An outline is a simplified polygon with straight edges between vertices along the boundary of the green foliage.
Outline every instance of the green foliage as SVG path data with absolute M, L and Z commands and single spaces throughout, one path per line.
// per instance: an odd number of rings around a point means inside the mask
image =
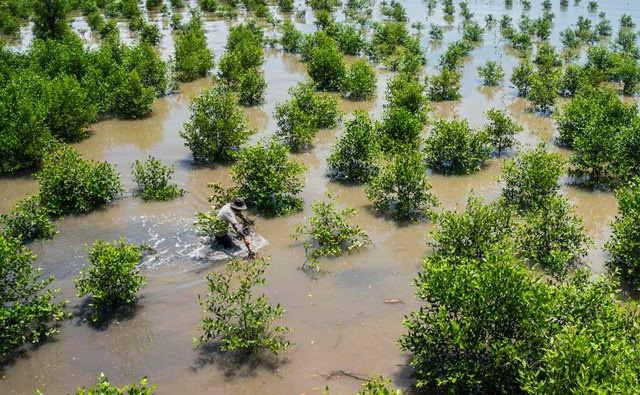
M 338 91 L 347 71 L 343 56 L 339 51 L 336 44 L 329 41 L 316 48 L 312 51 L 311 56 L 307 64 L 309 75 L 320 90 L 327 91 Z
M 484 30 L 477 22 L 467 23 L 463 24 L 463 39 L 467 41 L 476 43 L 482 41 Z
M 519 133 L 523 131 L 523 127 L 518 124 L 506 114 L 505 110 L 499 110 L 492 108 L 487 111 L 486 116 L 489 122 L 483 129 L 489 143 L 497 151 L 499 155 L 506 150 L 514 147 L 517 143 L 515 136 Z
M 35 0 L 32 5 L 34 14 L 34 21 L 33 29 L 35 37 L 40 38 L 45 38 L 59 40 L 70 31 L 67 15 L 71 8 L 69 0 Z
M 236 158 L 241 145 L 245 143 L 253 132 L 247 129 L 245 116 L 235 101 L 237 97 L 227 88 L 217 85 L 211 89 L 202 91 L 200 95 L 190 103 L 190 121 L 184 124 L 184 131 L 180 132 L 181 137 L 187 140 L 184 144 L 192 150 L 193 157 L 196 162 L 208 163 L 232 160 Z
M 563 160 L 559 154 L 548 152 L 545 144 L 540 144 L 534 149 L 520 154 L 504 164 L 500 178 L 505 184 L 502 191 L 502 196 L 506 202 L 521 211 L 525 211 L 543 206 L 554 197 L 560 188 L 558 181 L 563 172 Z
M 145 87 L 143 82 L 140 76 L 136 70 L 133 70 L 127 74 L 125 71 L 121 71 L 118 76 L 122 83 L 113 89 L 114 101 L 114 112 L 124 117 L 133 119 L 145 116 L 151 111 L 151 107 L 156 97 L 156 93 L 154 87 Z
M 133 178 L 138 186 L 138 192 L 144 200 L 170 200 L 182 195 L 186 192 L 179 188 L 174 184 L 170 185 L 169 182 L 174 171 L 174 166 L 168 167 L 162 164 L 162 162 L 154 157 L 150 156 L 143 163 L 137 160 L 132 164 L 133 173 Z
M 618 200 L 618 213 L 611 225 L 612 231 L 612 235 L 605 247 L 609 251 L 611 258 L 606 265 L 612 269 L 617 270 L 621 277 L 627 281 L 637 290 L 640 285 L 640 233 L 637 228 L 640 223 L 640 213 L 637 208 L 640 207 L 640 178 L 636 177 L 630 181 L 627 186 L 619 188 L 616 192 L 616 196 Z
M 388 104 L 388 108 L 397 107 L 404 107 L 424 124 L 429 110 L 429 105 L 428 100 L 425 94 L 425 86 L 411 76 L 405 74 L 401 74 L 389 80 L 386 91 L 386 97 Z
M 436 40 L 442 40 L 444 36 L 444 33 L 443 28 L 436 24 L 432 23 L 430 25 L 429 34 L 430 38 L 435 41 Z
M 353 100 L 362 100 L 370 98 L 374 95 L 377 83 L 377 77 L 374 69 L 370 66 L 366 60 L 360 60 L 352 64 L 341 83 L 341 91 L 343 92 L 343 96 Z
M 387 17 L 397 22 L 407 22 L 408 19 L 406 13 L 405 9 L 399 1 L 395 0 L 391 0 L 388 4 L 386 1 L 381 4 L 381 9 L 380 11 L 382 15 Z
M 527 97 L 531 91 L 534 83 L 535 70 L 533 64 L 528 60 L 522 60 L 517 66 L 513 68 L 512 75 L 510 80 L 518 91 L 518 96 L 523 97 Z
M 46 84 L 45 79 L 32 73 L 24 72 L 19 72 L 9 78 L 10 79 L 0 87 L 0 128 L 0 155 L 4 158 L 0 162 L 0 173 L 10 173 L 31 168 L 38 164 L 48 148 L 54 140 L 46 124 L 47 110 L 38 99 L 38 94 Z
M 382 375 L 378 374 L 373 374 L 368 377 L 366 382 L 361 384 L 364 388 L 362 390 L 358 391 L 357 395 L 401 395 L 404 393 L 398 389 L 394 389 L 392 386 L 391 380 L 385 379 Z
M 279 128 L 276 133 L 278 137 L 294 151 L 300 150 L 311 144 L 313 138 L 320 128 L 332 128 L 336 126 L 343 115 L 338 108 L 338 98 L 316 93 L 314 83 L 299 83 L 288 91 L 292 97 L 289 101 L 282 104 L 277 104 L 274 116 Z
M 74 280 L 79 298 L 91 294 L 91 303 L 92 313 L 91 317 L 92 321 L 97 322 L 105 318 L 103 313 L 123 305 L 134 303 L 137 299 L 136 294 L 140 288 L 146 284 L 146 278 L 141 275 L 138 267 L 144 247 L 127 243 L 123 237 L 112 243 L 102 241 L 95 241 L 88 251 L 88 261 L 91 265 L 89 269 L 85 268 L 81 269 L 79 277 Z
M 624 95 L 632 95 L 637 92 L 639 83 L 640 85 L 640 65 L 638 64 L 638 60 L 635 55 L 623 53 L 621 54 L 617 54 L 616 61 L 616 66 L 613 72 L 613 77 L 622 83 L 623 87 L 622 91 Z
M 327 193 L 328 203 L 318 200 L 313 203 L 311 207 L 313 215 L 305 225 L 296 228 L 292 237 L 297 239 L 310 237 L 311 241 L 305 241 L 304 245 L 306 258 L 303 268 L 308 267 L 319 272 L 318 258 L 329 256 L 340 256 L 345 251 L 350 253 L 358 250 L 371 242 L 365 231 L 360 228 L 349 223 L 350 219 L 357 214 L 353 207 L 349 206 L 341 210 L 336 208 L 335 203 L 336 198 L 331 193 Z
M 309 0 L 309 4 L 313 10 L 321 10 L 330 12 L 334 12 L 332 11 L 341 4 L 339 0 Z
M 153 23 L 149 24 L 145 23 L 142 28 L 140 32 L 140 40 L 153 46 L 160 44 L 162 40 L 162 34 L 158 25 Z
M 280 42 L 284 51 L 288 53 L 299 53 L 302 42 L 303 36 L 301 32 L 296 29 L 294 24 L 290 21 L 284 21 L 280 27 L 281 35 Z
M 149 113 L 153 102 L 157 96 L 165 94 L 168 82 L 167 75 L 167 64 L 161 60 L 158 54 L 152 46 L 146 43 L 141 43 L 131 48 L 118 42 L 112 43 L 107 41 L 103 43 L 97 51 L 90 52 L 87 57 L 86 71 L 81 80 L 83 86 L 88 87 L 87 91 L 90 101 L 98 105 L 98 113 L 112 113 L 128 118 L 139 118 Z
M 481 130 L 472 129 L 466 120 L 455 120 L 451 121 L 437 120 L 429 136 L 425 141 L 424 153 L 427 166 L 433 169 L 446 174 L 468 174 L 479 170 L 488 159 L 492 150 L 488 142 L 486 134 Z
M 238 186 L 234 190 L 236 196 L 243 196 L 251 206 L 268 215 L 282 216 L 302 209 L 303 200 L 297 196 L 301 191 L 304 185 L 304 181 L 301 176 L 306 167 L 298 162 L 290 161 L 288 157 L 289 151 L 288 147 L 280 144 L 273 139 L 242 150 L 239 154 L 238 161 L 231 169 L 231 176 Z
M 615 130 L 621 128 L 622 126 L 631 124 L 633 119 L 637 117 L 637 109 L 632 105 L 628 105 L 622 102 L 612 90 L 599 89 L 593 90 L 581 91 L 578 95 L 563 106 L 556 116 L 557 127 L 559 132 L 558 143 L 567 147 L 573 147 L 575 139 L 580 136 L 585 136 L 588 127 L 599 128 L 609 127 Z
M 510 235 L 514 228 L 514 224 L 512 219 L 513 213 L 509 207 L 505 207 L 499 202 L 493 201 L 489 204 L 484 204 L 481 196 L 472 194 L 467 197 L 466 208 L 464 212 L 446 210 L 437 216 L 437 227 L 431 234 L 434 241 L 428 244 L 432 248 L 431 255 L 437 255 L 482 260 L 494 246 L 504 242 Z
M 568 174 L 576 179 L 576 183 L 589 187 L 614 186 L 616 182 L 616 163 L 618 159 L 616 150 L 617 131 L 610 125 L 604 125 L 597 127 L 591 124 L 584 129 L 584 135 L 575 138 L 573 144 L 575 151 L 570 158 L 571 167 L 569 169 Z
M 60 321 L 68 315 L 62 311 L 67 302 L 54 303 L 53 299 L 58 290 L 46 289 L 53 280 L 53 276 L 40 280 L 39 269 L 34 269 L 35 256 L 17 240 L 0 236 L 0 325 L 2 329 L 0 333 L 0 356 L 3 356 L 28 341 L 35 344 L 57 333 L 56 329 L 49 326 L 51 320 Z
M 47 118 L 45 122 L 53 136 L 65 142 L 72 142 L 79 141 L 87 135 L 86 129 L 95 119 L 97 111 L 96 106 L 89 100 L 87 89 L 81 86 L 77 79 L 71 76 L 66 75 L 62 75 L 52 80 L 49 85 L 42 98 L 42 103 L 47 109 Z
M 524 222 L 517 233 L 515 243 L 518 249 L 519 256 L 528 264 L 542 269 L 557 279 L 562 280 L 567 276 L 570 270 L 576 267 L 587 254 L 587 247 L 591 245 L 591 241 L 585 233 L 581 218 L 573 214 L 573 209 L 565 199 L 557 195 L 552 195 L 541 205 L 532 210 L 528 211 L 524 218 Z
M 432 386 L 443 392 L 456 393 L 571 393 L 596 392 L 596 388 L 613 388 L 617 391 L 634 392 L 638 387 L 637 370 L 637 317 L 634 306 L 621 306 L 614 293 L 617 284 L 605 276 L 595 282 L 589 281 L 589 270 L 580 270 L 568 281 L 561 283 L 547 282 L 532 274 L 510 251 L 509 246 L 499 245 L 488 251 L 483 260 L 445 254 L 433 254 L 423 261 L 422 271 L 415 280 L 416 293 L 426 304 L 404 321 L 409 332 L 400 339 L 402 348 L 412 352 L 418 387 Z M 608 372 L 612 371 L 616 371 L 614 380 Z M 579 338 L 570 333 L 582 334 Z
M 559 94 L 566 97 L 572 97 L 579 93 L 584 87 L 584 76 L 583 67 L 576 65 L 570 65 L 572 64 L 566 66 L 564 72 L 560 78 L 559 85 Z
M 0 215 L 0 224 L 3 228 L 1 234 L 8 239 L 10 238 L 18 240 L 23 243 L 27 243 L 34 240 L 53 238 L 57 233 L 46 210 L 40 205 L 40 199 L 38 195 L 31 195 L 15 203 L 12 208 L 10 215 Z
M 559 83 L 558 77 L 554 72 L 548 71 L 540 71 L 534 75 L 531 88 L 526 97 L 536 109 L 543 113 L 548 113 L 556 102 Z
M 175 47 L 175 68 L 178 80 L 183 81 L 191 81 L 205 76 L 214 65 L 213 54 L 207 47 L 203 22 L 200 15 L 194 14 L 189 22 L 180 29 L 176 38 Z
M 490 60 L 483 65 L 478 66 L 477 70 L 479 75 L 483 78 L 483 85 L 488 86 L 498 86 L 501 84 L 504 77 L 504 73 L 502 68 L 496 61 Z
M 206 277 L 209 290 L 205 299 L 199 296 L 198 301 L 203 307 L 203 312 L 210 315 L 203 317 L 200 328 L 204 333 L 197 339 L 193 339 L 197 345 L 201 342 L 220 338 L 222 351 L 239 349 L 248 353 L 254 353 L 265 348 L 276 354 L 285 351 L 291 344 L 280 338 L 289 331 L 288 327 L 274 326 L 273 322 L 283 316 L 285 310 L 278 305 L 273 307 L 268 304 L 268 297 L 263 294 L 257 297 L 253 296 L 253 287 L 265 284 L 264 272 L 269 263 L 264 259 L 246 262 L 235 259 L 225 266 L 224 272 L 211 272 Z
M 423 119 L 413 114 L 410 110 L 403 106 L 390 106 L 384 111 L 382 123 L 378 126 L 378 133 L 381 138 L 381 145 L 385 150 L 390 151 L 396 149 L 396 147 L 410 146 L 414 148 L 418 148 L 419 140 L 423 127 Z
M 77 389 L 76 395 L 153 395 L 156 387 L 155 385 L 148 387 L 148 381 L 146 376 L 141 379 L 139 385 L 135 384 L 127 385 L 123 387 L 118 387 L 109 383 L 108 377 L 107 377 L 102 373 L 98 378 L 99 382 L 92 387 L 87 389 L 83 387 Z
M 425 218 L 431 218 L 433 214 L 433 207 L 438 206 L 437 198 L 430 193 L 431 186 L 427 176 L 427 169 L 419 152 L 415 149 L 406 148 L 402 150 L 398 150 L 394 154 L 376 175 L 367 182 L 365 192 L 374 209 L 383 212 L 392 212 L 396 219 L 418 221 Z
M 219 4 L 217 0 L 198 0 L 198 3 L 200 7 L 203 11 L 213 12 L 217 9 Z
M 442 101 L 457 100 L 461 98 L 459 91 L 461 87 L 461 73 L 445 68 L 440 73 L 429 78 L 428 81 L 427 97 L 433 101 Z
M 387 22 L 373 24 L 373 31 L 371 39 L 371 43 L 368 54 L 376 61 L 384 59 L 396 53 L 398 49 L 402 47 L 410 41 L 411 37 L 404 23 L 396 23 L 387 21 Z
M 380 153 L 380 148 L 376 136 L 375 128 L 373 123 L 366 112 L 362 111 L 356 111 L 354 119 L 346 122 L 346 131 L 338 140 L 334 146 L 331 153 L 327 159 L 328 167 L 327 175 L 332 179 L 356 184 L 365 183 L 378 173 L 379 169 L 378 160 Z
M 264 34 L 261 28 L 253 21 L 237 25 L 231 28 L 227 40 L 226 50 L 229 54 L 232 52 L 236 54 L 239 62 L 243 69 L 249 69 L 261 66 L 264 62 L 264 57 L 262 49 L 262 45 L 264 38 Z
M 119 179 L 119 175 L 108 162 L 96 162 L 84 160 L 76 149 L 68 146 L 62 146 L 45 157 L 43 168 L 35 175 L 40 181 L 40 200 L 42 205 L 54 215 L 61 215 L 87 212 L 92 210 L 112 201 L 117 194 L 123 191 L 122 184 Z
M 252 69 L 245 72 L 245 73 L 240 83 L 239 92 L 239 102 L 246 106 L 253 106 L 261 104 L 264 100 L 264 96 L 267 85 L 264 75 L 260 72 Z
M 527 393 L 536 394 L 573 393 L 596 393 L 601 392 L 622 393 L 630 393 L 638 390 L 637 367 L 639 362 L 637 345 L 638 337 L 637 329 L 633 325 L 637 320 L 631 312 L 621 311 L 612 306 L 608 306 L 609 313 L 607 319 L 597 320 L 585 327 L 571 323 L 562 328 L 545 350 L 541 358 L 541 369 L 531 369 L 523 372 L 523 388 Z
M 294 8 L 294 0 L 278 0 L 277 2 L 279 11 L 282 12 L 286 12 L 288 13 L 293 12 Z
M 342 23 L 335 23 L 336 31 L 333 36 L 337 44 L 340 51 L 348 55 L 356 56 L 360 54 L 366 45 L 366 41 L 364 37 L 364 32 L 352 24 Z
M 444 392 L 455 393 L 518 393 L 518 358 L 535 360 L 536 355 L 527 355 L 528 351 L 539 350 L 544 344 L 544 326 L 550 306 L 550 297 L 543 284 L 534 280 L 526 269 L 518 264 L 507 248 L 502 251 L 496 250 L 488 251 L 483 260 L 476 260 L 462 256 L 435 254 L 423 260 L 422 270 L 415 279 L 416 295 L 426 303 L 403 323 L 409 332 L 400 339 L 401 347 L 413 354 L 412 366 L 416 369 L 417 387 L 434 385 Z
M 15 35 L 19 33 L 20 29 L 20 23 L 28 18 L 31 12 L 30 2 L 23 0 L 6 0 L 0 4 L 0 34 L 9 35 Z
M 439 65 L 442 70 L 447 70 L 456 71 L 460 69 L 462 65 L 464 58 L 469 55 L 473 48 L 471 44 L 467 41 L 463 40 L 458 40 L 450 43 L 445 52 L 440 57 Z

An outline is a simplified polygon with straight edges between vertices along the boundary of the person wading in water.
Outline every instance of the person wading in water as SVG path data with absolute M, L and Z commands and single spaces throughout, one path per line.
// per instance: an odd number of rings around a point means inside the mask
M 229 224 L 233 229 L 242 239 L 249 253 L 249 258 L 255 257 L 255 253 L 251 250 L 248 236 L 245 234 L 244 227 L 240 224 L 240 220 L 246 226 L 253 225 L 253 221 L 245 217 L 242 213 L 247 207 L 244 201 L 241 197 L 235 197 L 233 201 L 222 206 L 217 213 L 217 218 L 223 221 L 227 226 L 215 233 L 215 240 L 221 245 L 226 248 L 230 248 L 235 245 L 231 236 L 228 232 Z

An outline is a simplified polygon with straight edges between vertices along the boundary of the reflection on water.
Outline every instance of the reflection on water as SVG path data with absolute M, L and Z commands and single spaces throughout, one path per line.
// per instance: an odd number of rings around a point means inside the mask
M 62 298 L 69 299 L 72 310 L 84 303 L 75 296 L 72 278 L 86 265 L 86 246 L 97 240 L 114 240 L 125 234 L 129 241 L 148 244 L 159 252 L 146 258 L 142 269 L 149 282 L 141 292 L 140 309 L 129 319 L 114 323 L 106 331 L 97 331 L 88 325 L 66 322 L 56 340 L 28 353 L 28 357 L 5 369 L 0 394 L 30 394 L 36 386 L 52 394 L 73 392 L 77 385 L 89 385 L 102 370 L 117 384 L 134 382 L 145 374 L 161 393 L 202 393 L 225 394 L 267 393 L 309 393 L 328 384 L 332 393 L 356 393 L 360 383 L 347 377 L 336 378 L 329 373 L 339 370 L 365 375 L 377 370 L 404 388 L 412 383 L 406 355 L 400 352 L 395 340 L 403 333 L 402 319 L 419 306 L 411 286 L 434 224 L 398 224 L 373 212 L 361 187 L 332 183 L 325 177 L 326 160 L 336 139 L 343 133 L 343 127 L 319 131 L 310 150 L 291 156 L 306 165 L 305 211 L 282 218 L 258 218 L 257 232 L 268 241 L 261 254 L 272 258 L 263 292 L 287 310 L 281 323 L 293 329 L 288 338 L 296 344 L 272 369 L 238 367 L 243 374 L 228 378 L 223 361 L 200 354 L 192 345 L 202 313 L 196 299 L 207 292 L 204 275 L 222 264 L 211 260 L 211 243 L 193 230 L 194 213 L 209 210 L 207 184 L 214 181 L 230 187 L 229 166 L 195 166 L 179 134 L 189 117 L 189 101 L 213 84 L 209 77 L 180 86 L 180 91 L 157 101 L 149 118 L 133 121 L 110 119 L 93 124 L 90 138 L 75 145 L 88 159 L 103 160 L 116 164 L 128 192 L 106 208 L 81 216 L 71 216 L 56 222 L 57 238 L 31 244 L 45 275 L 54 273 Z M 507 110 L 525 129 L 518 137 L 523 150 L 542 142 L 552 144 L 556 133 L 552 116 L 542 116 L 530 111 L 527 100 L 517 98 L 508 78 L 520 59 L 504 42 L 497 27 L 486 31 L 482 41 L 464 64 L 460 101 L 432 103 L 431 119 L 467 119 L 474 128 L 486 124 L 485 112 L 492 107 Z M 323 198 L 328 188 L 337 194 L 339 206 L 351 205 L 359 212 L 354 222 L 368 232 L 374 245 L 352 255 L 321 262 L 325 274 L 310 276 L 299 268 L 305 260 L 302 244 L 289 236 L 309 215 L 312 201 Z M 289 100 L 288 88 L 307 79 L 306 67 L 297 56 L 266 48 L 263 68 L 268 85 L 264 104 L 245 109 L 249 127 L 257 130 L 250 143 L 275 133 L 277 126 L 273 118 L 276 104 Z M 595 244 L 588 258 L 594 272 L 605 273 L 603 245 L 610 236 L 609 224 L 618 209 L 613 193 L 584 191 L 564 184 L 562 191 L 575 206 Z M 488 200 L 500 197 L 501 184 L 497 179 L 504 159 L 492 159 L 480 172 L 466 176 L 430 175 L 430 182 L 444 209 L 462 208 L 472 191 Z M 146 203 L 132 195 L 131 162 L 152 155 L 175 167 L 173 180 L 188 193 L 172 202 Z M 383 116 L 386 82 L 394 75 L 378 64 L 378 86 L 374 99 L 360 103 L 340 99 L 340 107 L 347 120 L 356 109 L 364 109 L 377 121 Z M 37 181 L 30 176 L 0 179 L 0 212 L 6 213 L 14 201 L 37 192 Z M 516 21 L 522 13 L 537 19 L 543 12 L 537 7 L 525 12 L 518 1 L 506 11 L 502 1 L 470 0 L 469 6 L 480 24 L 489 13 L 498 18 L 507 11 Z M 452 25 L 446 26 L 443 42 L 433 42 L 426 33 L 419 38 L 427 51 L 427 74 L 433 75 L 448 44 L 460 38 L 459 14 Z M 236 23 L 205 12 L 206 40 L 218 59 L 223 53 L 229 28 Z M 550 43 L 560 45 L 559 32 L 577 21 L 579 15 L 595 18 L 583 3 L 563 9 L 554 6 L 555 20 Z M 500 62 L 506 74 L 502 87 L 482 87 L 476 68 L 491 58 Z M 600 7 L 615 26 L 623 12 L 638 20 L 640 11 L 635 1 L 599 0 Z M 411 20 L 444 25 L 441 6 L 428 15 L 423 1 L 403 1 Z M 162 58 L 172 57 L 175 32 L 169 30 L 168 18 L 154 12 L 148 16 L 163 28 Z M 303 31 L 313 31 L 314 14 L 308 9 L 305 23 L 285 14 Z M 22 27 L 22 40 L 12 46 L 21 51 L 32 41 L 30 26 Z M 74 15 L 74 29 L 86 29 L 86 23 L 80 15 Z M 120 20 L 121 35 L 128 43 L 134 38 Z M 99 38 L 85 31 L 83 38 L 96 46 Z M 383 303 L 390 297 L 403 302 L 391 305 Z M 187 8 L 180 10 L 186 22 L 190 16 Z

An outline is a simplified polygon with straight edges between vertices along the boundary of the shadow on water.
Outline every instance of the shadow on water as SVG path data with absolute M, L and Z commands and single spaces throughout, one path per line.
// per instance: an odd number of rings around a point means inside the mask
M 20 361 L 29 359 L 32 353 L 34 353 L 41 347 L 46 344 L 58 342 L 58 340 L 55 334 L 51 336 L 46 337 L 39 342 L 34 344 L 32 343 L 26 343 L 13 350 L 10 351 L 5 354 L 0 354 L 0 375 L 0 380 L 5 379 L 3 377 L 7 370 L 16 364 Z M 56 322 L 51 328 L 59 329 L 61 325 L 61 322 Z
M 279 367 L 290 362 L 287 358 L 276 355 L 267 350 L 261 350 L 255 353 L 249 353 L 239 350 L 227 351 L 221 351 L 221 342 L 203 343 L 196 348 L 198 353 L 196 359 L 190 369 L 195 373 L 209 365 L 216 366 L 224 375 L 228 381 L 236 377 L 254 377 L 258 375 L 259 371 L 265 371 L 272 374 L 277 372 Z
M 73 315 L 75 322 L 75 326 L 81 326 L 86 324 L 95 331 L 102 332 L 107 330 L 112 323 L 132 320 L 143 307 L 140 303 L 141 297 L 135 303 L 127 304 L 114 308 L 106 307 L 99 310 L 99 318 L 94 321 L 93 319 L 95 312 L 91 304 L 91 298 L 89 297 L 83 300 L 81 304 L 78 305 L 73 313 Z

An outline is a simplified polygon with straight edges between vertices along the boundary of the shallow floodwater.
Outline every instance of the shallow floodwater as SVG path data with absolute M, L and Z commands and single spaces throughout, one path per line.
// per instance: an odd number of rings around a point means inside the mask
M 129 241 L 150 244 L 159 254 L 146 258 L 142 272 L 149 278 L 135 310 L 102 328 L 94 328 L 77 316 L 63 323 L 53 341 L 27 352 L 0 370 L 0 394 L 28 394 L 38 387 L 48 394 L 70 393 L 78 386 L 91 385 L 102 371 L 116 384 L 134 383 L 146 374 L 161 394 L 183 393 L 232 394 L 265 393 L 321 393 L 327 384 L 333 393 L 356 393 L 361 382 L 338 371 L 362 377 L 376 370 L 405 390 L 412 384 L 409 355 L 400 351 L 396 341 L 403 332 L 402 318 L 420 307 L 411 284 L 426 250 L 432 223 L 400 224 L 373 214 L 361 187 L 350 187 L 332 183 L 325 177 L 326 159 L 343 127 L 319 132 L 312 150 L 293 157 L 307 165 L 304 212 L 282 218 L 258 219 L 256 230 L 268 240 L 261 254 L 272 258 L 262 291 L 287 310 L 280 323 L 292 329 L 287 338 L 295 344 L 279 357 L 260 356 L 243 362 L 209 348 L 195 348 L 192 342 L 202 315 L 196 297 L 206 294 L 205 274 L 223 267 L 224 262 L 212 260 L 209 242 L 192 229 L 195 212 L 207 210 L 208 182 L 231 183 L 228 166 L 195 167 L 178 133 L 188 118 L 188 101 L 212 84 L 209 78 L 182 85 L 179 93 L 157 100 L 150 117 L 137 121 L 105 120 L 92 125 L 90 137 L 76 146 L 86 158 L 116 163 L 128 192 L 103 209 L 81 216 L 70 216 L 55 223 L 59 233 L 56 239 L 30 244 L 44 275 L 55 274 L 53 286 L 62 289 L 58 297 L 69 300 L 69 310 L 77 314 L 83 301 L 75 296 L 72 279 L 86 263 L 86 246 L 96 240 L 114 240 L 125 234 Z M 465 63 L 461 101 L 432 104 L 432 118 L 467 118 L 473 127 L 484 125 L 484 113 L 491 107 L 507 109 L 526 129 L 519 137 L 523 150 L 542 141 L 551 145 L 556 132 L 552 118 L 530 112 L 526 101 L 515 97 L 515 90 L 508 85 L 512 67 L 517 63 L 494 26 Z M 368 232 L 374 245 L 359 253 L 320 262 L 327 272 L 313 277 L 299 269 L 304 260 L 303 246 L 289 237 L 293 230 L 304 222 L 313 201 L 322 198 L 328 189 L 338 194 L 340 204 L 354 206 L 358 212 L 355 222 Z M 296 58 L 277 49 L 266 49 L 264 69 L 268 85 L 265 104 L 245 110 L 250 127 L 257 130 L 252 142 L 275 133 L 276 124 L 272 117 L 276 103 L 288 100 L 288 88 L 307 78 L 305 65 Z M 613 193 L 586 191 L 566 185 L 561 190 L 574 204 L 595 244 L 587 260 L 596 274 L 605 272 L 603 246 L 610 235 L 609 223 L 618 210 Z M 132 196 L 131 162 L 152 155 L 175 167 L 174 182 L 189 192 L 184 197 L 165 203 L 146 203 Z M 481 172 L 467 176 L 431 175 L 433 190 L 446 209 L 463 208 L 467 195 L 472 191 L 488 200 L 499 197 L 501 186 L 497 178 L 504 159 L 493 159 Z M 37 191 L 37 182 L 30 176 L 0 179 L 0 212 L 8 212 L 13 202 Z M 554 1 L 555 22 L 551 43 L 559 45 L 559 32 L 577 21 L 579 14 L 598 21 L 598 14 L 587 12 L 587 0 L 563 9 Z M 340 100 L 347 119 L 355 109 L 365 109 L 379 120 L 383 112 L 385 83 L 392 74 L 379 67 L 378 95 L 374 100 L 359 103 Z M 468 1 L 480 24 L 489 13 L 498 18 L 508 12 L 516 23 L 523 10 L 518 3 L 506 10 L 502 0 Z M 605 11 L 616 32 L 621 14 L 628 13 L 640 24 L 640 5 L 634 1 L 600 0 L 598 12 Z M 483 88 L 475 68 L 489 59 L 499 59 L 507 74 L 502 88 Z M 220 59 L 231 22 L 207 15 L 205 23 L 209 45 Z M 428 52 L 428 73 L 432 73 L 448 43 L 460 38 L 458 14 L 441 44 L 431 43 L 425 34 L 421 40 Z M 403 1 L 411 20 L 444 25 L 441 3 L 431 16 L 422 1 Z M 162 54 L 167 59 L 173 52 L 173 39 L 165 17 L 156 13 L 147 17 L 160 22 L 164 35 Z M 302 31 L 313 31 L 311 10 L 304 21 L 293 19 Z M 525 13 L 534 19 L 542 13 L 539 0 Z M 23 40 L 14 47 L 24 49 L 29 44 L 29 28 L 23 28 Z M 79 15 L 74 20 L 75 29 L 87 28 Z M 401 304 L 384 304 L 387 298 L 401 299 Z M 95 36 L 83 33 L 88 44 L 95 43 Z M 124 29 L 124 39 L 132 39 Z

